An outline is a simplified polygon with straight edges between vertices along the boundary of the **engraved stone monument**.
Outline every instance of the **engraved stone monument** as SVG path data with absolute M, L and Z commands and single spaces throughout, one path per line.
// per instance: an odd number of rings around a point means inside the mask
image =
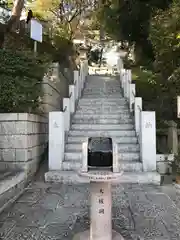
M 90 208 L 91 206 L 90 215 L 90 230 L 85 231 L 80 233 L 75 236 L 73 240 L 124 240 L 124 238 L 118 233 L 112 230 L 112 204 L 111 183 L 118 180 L 122 176 L 123 172 L 118 172 L 117 149 L 117 144 L 113 142 L 111 138 L 104 138 L 99 137 L 95 138 L 89 138 L 87 142 L 83 143 L 82 149 L 83 157 L 82 168 L 78 173 L 82 180 L 88 178 L 90 182 L 90 191 L 91 199 Z

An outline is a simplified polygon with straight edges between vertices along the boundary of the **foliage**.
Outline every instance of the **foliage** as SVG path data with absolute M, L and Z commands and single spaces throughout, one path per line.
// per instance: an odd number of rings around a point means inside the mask
M 31 52 L 22 53 L 20 52 L 13 52 L 9 50 L 0 50 L 0 63 L 1 61 L 0 70 L 0 93 L 1 91 L 0 100 L 0 112 L 33 112 L 37 111 L 40 102 L 41 92 L 41 87 L 39 83 L 42 81 L 45 70 L 47 66 L 47 60 L 45 56 L 41 56 L 41 58 L 34 58 Z
M 37 16 L 46 21 L 50 24 L 52 29 L 52 33 L 55 35 L 60 34 L 60 36 L 68 39 L 72 39 L 85 13 L 85 11 L 88 11 L 90 6 L 92 5 L 90 0 L 69 0 L 65 1 L 55 0 L 45 0 L 47 1 L 40 0 L 36 0 L 36 1 L 32 3 L 32 9 L 36 17 Z
M 135 81 L 136 85 L 136 95 L 143 98 L 143 109 L 147 111 L 156 111 L 156 122 L 157 126 L 162 125 L 165 119 L 172 120 L 167 112 L 169 105 L 166 100 L 166 106 L 163 98 L 162 100 L 162 91 L 163 93 L 162 87 L 158 79 L 158 76 L 154 74 L 152 70 L 145 69 L 141 67 L 132 67 L 132 78 L 134 83 Z
M 164 80 L 166 81 L 168 78 L 179 65 L 180 63 L 180 57 L 179 59 L 180 51 L 180 41 L 179 37 L 180 31 L 180 14 L 179 16 L 180 8 L 180 2 L 175 0 L 171 8 L 169 8 L 166 12 L 158 11 L 156 16 L 152 19 L 150 33 L 150 39 L 152 43 L 154 51 L 155 57 L 155 64 L 156 72 L 159 72 Z
M 180 95 L 180 57 L 179 59 L 180 53 L 180 41 L 179 37 L 180 29 L 180 14 L 179 16 L 180 8 L 180 1 L 175 0 L 170 8 L 164 12 L 158 11 L 152 20 L 151 24 L 150 35 L 150 39 L 152 43 L 154 51 L 155 58 L 154 67 L 156 75 L 157 75 L 161 85 L 161 105 L 164 110 L 163 117 L 168 120 L 177 120 L 177 95 Z
M 103 24 L 108 34 L 110 34 L 114 39 L 121 40 L 127 40 L 131 44 L 135 43 L 135 51 L 137 47 L 143 49 L 143 53 L 149 57 L 153 59 L 151 42 L 148 40 L 149 32 L 149 26 L 151 17 L 154 13 L 156 9 L 166 9 L 173 0 L 144 0 L 146 1 L 138 0 L 133 0 L 125 1 L 127 0 L 118 1 L 110 0 L 105 4 L 101 6 L 100 14 L 98 13 L 99 17 L 99 21 Z

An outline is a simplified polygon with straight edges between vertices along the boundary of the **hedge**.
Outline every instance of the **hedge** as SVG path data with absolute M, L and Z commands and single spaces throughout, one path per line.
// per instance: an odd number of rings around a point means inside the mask
M 46 56 L 37 57 L 35 58 L 32 54 L 32 52 L 22 52 L 9 50 L 0 50 L 0 63 L 1 61 L 0 68 L 0 113 L 7 112 L 27 112 L 34 113 L 38 111 L 41 96 L 42 96 L 41 86 L 41 82 L 43 78 L 44 73 L 48 63 Z

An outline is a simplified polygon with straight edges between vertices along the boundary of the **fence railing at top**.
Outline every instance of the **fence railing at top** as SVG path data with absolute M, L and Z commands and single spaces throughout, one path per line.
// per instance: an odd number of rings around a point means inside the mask
M 120 58 L 120 60 L 118 60 L 118 68 L 117 66 L 120 76 L 120 81 L 123 92 L 123 94 L 128 103 L 131 114 L 133 112 L 135 126 L 136 136 L 137 136 L 140 147 L 140 157 L 143 164 L 143 170 L 146 171 L 155 171 L 156 169 L 156 133 L 155 116 L 155 112 L 145 111 L 143 111 L 142 106 L 142 98 L 140 97 L 136 97 L 136 87 L 134 83 L 132 83 L 132 73 L 130 69 L 124 69 L 123 66 L 123 62 Z
M 50 112 L 49 115 L 49 170 L 62 170 L 62 163 L 64 159 L 65 134 L 70 128 L 71 116 L 75 111 L 76 104 L 80 97 L 81 97 L 82 91 L 84 87 L 85 81 L 89 71 L 88 67 L 88 63 L 89 62 L 86 61 L 82 62 L 79 70 L 74 71 L 74 79 L 73 84 L 69 86 L 69 97 L 63 99 L 63 111 L 57 112 Z

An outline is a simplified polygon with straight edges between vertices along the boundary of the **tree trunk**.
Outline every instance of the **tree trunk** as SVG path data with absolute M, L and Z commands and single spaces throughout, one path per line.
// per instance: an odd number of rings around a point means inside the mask
M 12 11 L 12 14 L 8 22 L 6 23 L 8 24 L 1 25 L 0 30 L 0 48 L 2 48 L 4 43 L 6 34 L 10 32 L 14 24 L 15 23 L 20 19 L 21 13 L 24 6 L 24 0 L 15 0 L 14 3 Z

